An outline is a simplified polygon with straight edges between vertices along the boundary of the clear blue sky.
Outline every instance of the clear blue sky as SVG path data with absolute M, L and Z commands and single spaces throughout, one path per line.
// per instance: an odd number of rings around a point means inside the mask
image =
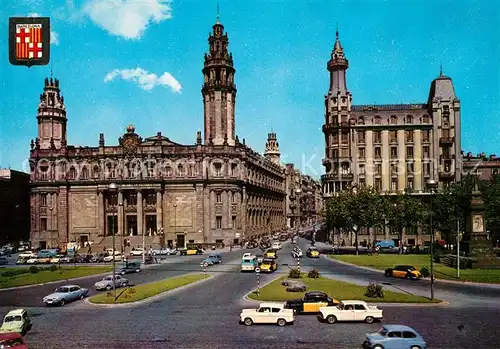
M 237 71 L 236 130 L 238 135 L 257 151 L 263 152 L 267 134 L 272 130 L 277 133 L 284 162 L 294 162 L 299 168 L 308 163 L 305 171 L 318 177 L 322 172 L 321 159 L 324 155 L 324 137 L 320 129 L 324 122 L 323 97 L 328 88 L 329 78 L 326 66 L 335 38 L 335 28 L 338 23 L 342 43 L 350 65 L 347 82 L 355 104 L 426 102 L 431 81 L 438 76 L 441 61 L 444 73 L 453 79 L 456 92 L 462 103 L 463 150 L 500 154 L 500 2 L 494 0 L 476 1 L 308 1 L 220 0 L 220 18 L 228 33 Z M 2 58 L 0 82 L 0 166 L 21 169 L 29 154 L 29 141 L 37 136 L 36 113 L 44 78 L 50 74 L 49 66 L 27 68 L 8 64 L 8 17 L 38 14 L 51 17 L 53 43 L 51 51 L 55 77 L 59 78 L 68 113 L 68 144 L 97 146 L 99 132 L 105 132 L 106 144 L 115 144 L 130 122 L 142 137 L 155 135 L 157 131 L 180 143 L 194 144 L 197 130 L 203 130 L 203 115 L 201 94 L 203 54 L 207 49 L 207 37 L 216 18 L 216 0 L 172 1 L 53 1 L 19 0 L 2 2 L 0 9 L 0 54 Z

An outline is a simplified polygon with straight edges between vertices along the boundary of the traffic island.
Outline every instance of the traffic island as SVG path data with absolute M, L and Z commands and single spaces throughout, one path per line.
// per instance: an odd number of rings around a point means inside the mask
M 53 265 L 51 266 L 32 266 L 28 268 L 16 267 L 4 268 L 0 269 L 0 289 L 33 285 L 37 285 L 46 283 L 85 277 L 109 272 L 113 268 L 104 266 L 63 266 Z
M 395 267 L 397 265 L 409 265 L 414 266 L 418 271 L 425 267 L 430 270 L 430 255 L 414 254 L 403 255 L 393 254 L 374 254 L 372 255 L 329 255 L 332 259 L 358 266 L 376 269 L 382 272 L 386 269 Z M 460 278 L 455 277 L 457 273 L 456 269 L 438 263 L 434 263 L 434 272 L 436 279 L 459 281 L 465 282 L 488 283 L 493 283 L 500 284 L 500 269 L 460 269 Z
M 131 303 L 143 301 L 162 294 L 209 278 L 211 276 L 204 274 L 188 274 L 183 276 L 171 278 L 155 282 L 128 287 L 124 289 L 117 289 L 117 296 L 115 301 L 114 293 L 110 291 L 99 294 L 89 298 L 89 302 L 95 304 L 107 304 L 109 305 Z
M 365 295 L 367 291 L 367 287 L 352 284 L 328 278 L 321 277 L 317 278 L 309 278 L 305 275 L 298 279 L 292 279 L 307 285 L 307 291 L 323 291 L 333 298 L 340 300 L 361 300 L 370 303 L 441 303 L 442 301 L 437 299 L 431 300 L 425 297 L 413 295 L 405 293 L 394 292 L 383 289 L 383 297 L 372 298 Z M 283 302 L 294 299 L 302 298 L 306 292 L 286 292 L 287 287 L 281 283 L 288 278 L 284 276 L 277 279 L 266 285 L 261 288 L 259 293 L 255 290 L 248 295 L 248 298 L 259 301 L 272 301 Z

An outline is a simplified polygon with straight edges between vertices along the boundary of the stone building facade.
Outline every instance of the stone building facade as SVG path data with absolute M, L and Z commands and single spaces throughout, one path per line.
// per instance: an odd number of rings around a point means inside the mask
M 2 223 L 0 226 L 0 246 L 8 242 L 15 243 L 29 240 L 29 235 L 30 223 L 29 219 L 30 213 L 30 189 L 29 184 L 30 178 L 29 174 L 9 169 L 0 169 L 0 220 Z
M 150 137 L 141 137 L 131 124 L 116 145 L 106 144 L 104 134 L 100 133 L 98 146 L 77 147 L 67 144 L 67 118 L 64 100 L 57 79 L 46 79 L 38 108 L 38 137 L 31 144 L 31 240 L 34 247 L 65 247 L 71 244 L 83 246 L 90 242 L 101 247 L 110 247 L 113 233 L 118 236 L 117 248 L 126 240 L 133 245 L 141 245 L 144 236 L 147 246 L 158 244 L 163 233 L 167 245 L 182 247 L 189 243 L 234 243 L 277 231 L 285 227 L 285 175 L 282 167 L 271 158 L 262 156 L 240 141 L 235 132 L 235 114 L 236 86 L 234 82 L 235 71 L 232 54 L 228 52 L 228 37 L 222 24 L 218 20 L 208 38 L 209 52 L 205 54 L 203 71 L 204 139 L 199 131 L 192 145 L 178 144 L 160 133 Z
M 323 129 L 325 140 L 325 157 L 323 161 L 326 173 L 322 176 L 323 196 L 327 199 L 333 197 L 336 192 L 355 186 L 371 186 L 383 194 L 407 192 L 417 195 L 427 194 L 426 182 L 430 179 L 437 180 L 441 189 L 460 179 L 462 174 L 461 159 L 461 146 L 460 101 L 456 96 L 452 80 L 441 73 L 431 84 L 427 102 L 418 104 L 354 105 L 352 95 L 347 88 L 346 72 L 349 66 L 337 32 L 334 47 L 327 66 L 330 76 L 330 88 L 324 100 L 325 110 L 325 122 Z M 387 228 L 385 232 L 376 232 L 370 229 L 368 241 L 372 241 L 375 235 L 380 239 L 397 239 L 397 235 L 391 233 Z M 417 232 L 406 232 L 405 244 L 419 244 L 420 236 Z
M 484 153 L 474 155 L 470 152 L 466 154 L 462 154 L 462 158 L 463 174 L 476 174 L 478 178 L 485 181 L 489 181 L 495 176 L 500 174 L 500 158 L 493 154 L 489 155 L 489 156 Z

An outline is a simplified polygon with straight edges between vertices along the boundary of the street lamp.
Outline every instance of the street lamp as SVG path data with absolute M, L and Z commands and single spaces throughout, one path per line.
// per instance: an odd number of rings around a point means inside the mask
M 177 226 L 176 221 L 176 215 L 177 203 L 175 203 L 173 204 L 174 210 L 174 235 L 177 240 L 176 230 Z M 185 246 L 185 241 L 184 240 L 184 244 Z M 182 247 L 183 249 L 184 247 L 184 246 Z
M 115 249 L 115 229 L 114 222 L 115 214 L 113 210 L 112 215 L 111 227 L 112 233 L 112 243 L 113 247 L 112 252 L 113 277 L 113 288 L 114 298 L 116 301 L 116 284 L 115 286 L 116 278 L 116 270 Z M 116 183 L 110 183 L 108 186 L 108 190 L 110 193 L 114 193 L 117 191 L 118 187 Z
M 124 204 L 123 206 L 123 202 L 119 202 L 118 205 L 119 205 L 119 209 L 122 213 L 122 223 L 121 240 L 121 251 L 122 257 L 123 259 L 124 247 L 124 233 L 125 229 L 124 220 L 125 213 L 126 212 L 122 211 Z
M 437 181 L 433 180 L 434 179 L 430 179 L 425 183 L 430 192 L 431 196 L 430 201 L 431 205 L 430 216 L 430 223 L 431 243 L 431 247 L 430 251 L 431 253 L 430 270 L 431 284 L 430 282 L 431 288 L 431 300 L 435 299 L 434 298 L 434 239 L 433 216 L 433 198 L 436 188 L 437 190 L 438 185 Z
M 297 195 L 297 223 L 296 221 L 297 227 L 297 234 L 299 234 L 300 217 L 301 207 L 300 196 L 301 192 L 302 192 L 300 188 L 299 188 L 295 190 L 295 192 Z
M 51 244 L 52 246 L 54 241 L 53 232 L 53 206 L 49 207 L 50 215 L 50 230 Z M 59 248 L 59 243 L 58 246 Z

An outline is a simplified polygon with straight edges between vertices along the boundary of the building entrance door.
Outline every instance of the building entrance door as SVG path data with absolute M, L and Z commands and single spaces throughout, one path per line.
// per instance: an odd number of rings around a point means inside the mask
M 80 246 L 82 247 L 86 247 L 88 242 L 88 236 L 86 235 L 80 235 Z
M 178 234 L 176 238 L 177 238 L 177 248 L 185 248 L 185 235 L 183 234 Z
M 157 232 L 157 216 L 155 215 L 146 215 L 146 234 L 148 235 L 152 235 Z
M 133 236 L 131 235 L 136 235 L 138 234 L 137 225 L 137 216 L 135 215 L 127 215 L 126 220 L 126 235 Z

